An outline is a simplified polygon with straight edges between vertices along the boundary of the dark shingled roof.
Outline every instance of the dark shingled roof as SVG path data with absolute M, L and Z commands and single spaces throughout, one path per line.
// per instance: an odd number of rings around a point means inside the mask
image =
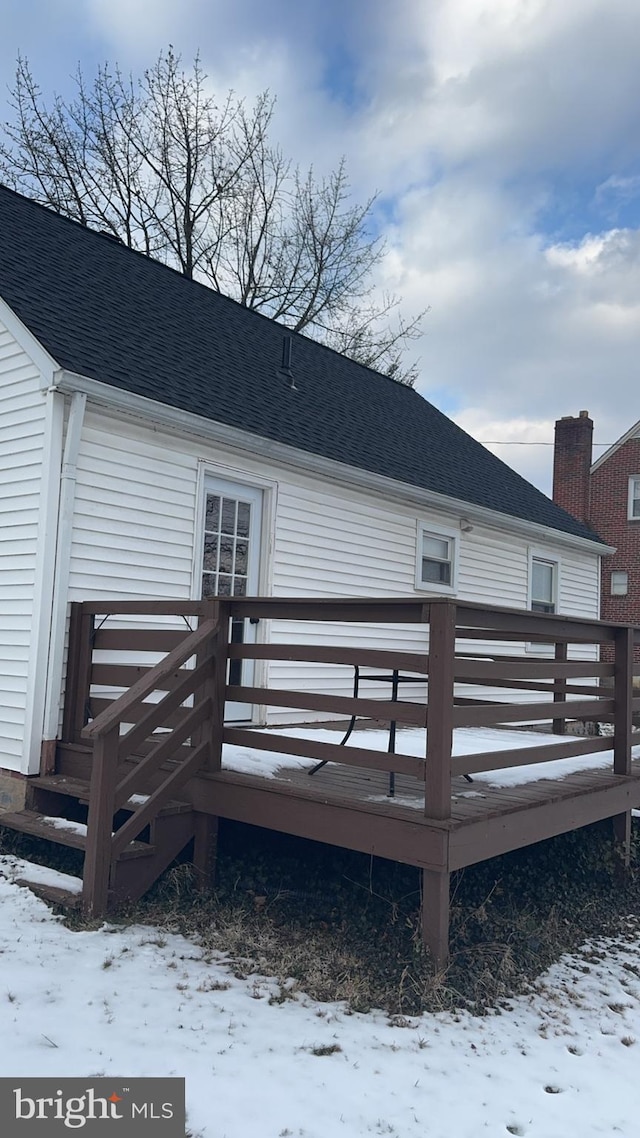
M 571 534 L 598 540 L 591 530 L 571 517 L 483 447 L 417 393 L 299 334 L 292 335 L 292 366 L 296 390 L 281 370 L 284 327 L 162 265 L 0 186 L 0 295 L 62 368 L 148 398 L 343 463 Z

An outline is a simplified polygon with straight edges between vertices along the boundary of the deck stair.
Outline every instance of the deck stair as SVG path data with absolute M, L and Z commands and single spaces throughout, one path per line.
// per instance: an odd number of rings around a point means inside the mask
M 112 861 L 109 873 L 109 906 L 126 901 L 135 901 L 144 893 L 194 835 L 195 814 L 189 803 L 169 799 L 136 839 L 129 841 Z M 87 823 L 90 792 L 90 782 L 62 775 L 49 775 L 30 780 L 27 808 L 18 812 L 2 814 L 1 821 L 2 827 L 57 845 L 85 852 L 87 843 Z M 64 907 L 79 907 L 80 895 L 55 887 L 25 880 L 31 889 L 44 898 Z M 114 817 L 114 834 L 131 818 L 137 809 L 147 801 L 147 796 L 140 795 L 125 803 Z
M 220 666 L 220 623 L 215 617 L 215 606 L 188 602 L 185 607 L 200 618 L 197 628 L 150 633 L 148 629 L 115 630 L 116 643 L 125 651 L 166 652 L 160 662 L 148 666 L 105 663 L 94 657 L 102 649 L 93 617 L 81 630 L 72 617 L 70 658 L 63 737 L 56 754 L 55 768 L 29 780 L 25 810 L 0 815 L 0 827 L 84 853 L 81 900 L 76 880 L 74 891 L 38 881 L 37 872 L 24 880 L 40 895 L 61 905 L 81 906 L 88 916 L 100 916 L 116 904 L 139 899 L 187 846 L 203 882 L 210 877 L 216 828 L 182 793 L 193 776 L 206 770 L 211 758 L 215 725 L 224 705 L 226 641 Z M 79 687 L 73 644 L 80 630 L 85 633 L 86 665 Z M 135 604 L 154 613 L 173 606 Z M 105 699 L 104 688 L 125 690 Z

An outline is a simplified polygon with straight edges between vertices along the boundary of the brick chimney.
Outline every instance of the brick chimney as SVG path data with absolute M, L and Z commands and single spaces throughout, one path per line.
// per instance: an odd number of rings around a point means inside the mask
M 588 523 L 590 515 L 590 471 L 592 452 L 593 423 L 587 410 L 581 410 L 578 417 L 566 416 L 557 421 L 555 425 L 555 436 L 553 482 L 553 501 L 577 519 Z

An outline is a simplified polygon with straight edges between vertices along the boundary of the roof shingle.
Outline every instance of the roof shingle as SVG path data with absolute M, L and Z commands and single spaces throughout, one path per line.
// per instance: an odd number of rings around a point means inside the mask
M 574 535 L 599 540 L 592 531 L 563 511 L 418 394 L 300 334 L 292 334 L 292 361 L 295 389 L 281 369 L 283 336 L 291 334 L 281 325 L 73 221 L 68 220 L 6 188 L 0 186 L 0 295 L 62 368 L 151 399 L 340 462 Z

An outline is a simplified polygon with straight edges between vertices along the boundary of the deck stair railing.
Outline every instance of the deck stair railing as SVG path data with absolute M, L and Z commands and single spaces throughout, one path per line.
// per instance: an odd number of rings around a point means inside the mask
M 130 675 L 139 675 L 123 694 L 110 703 L 82 728 L 81 737 L 93 746 L 82 904 L 88 913 L 101 913 L 107 906 L 110 879 L 119 855 L 150 825 L 190 778 L 203 769 L 211 769 L 215 747 L 214 723 L 222 717 L 218 701 L 223 692 L 225 663 L 221 625 L 215 614 L 215 602 L 201 613 L 199 626 L 181 638 L 160 662 L 148 669 L 125 665 L 93 665 L 96 681 L 124 683 Z M 114 818 L 123 807 L 130 812 L 126 822 L 114 829 Z M 129 649 L 141 643 L 141 637 L 127 633 Z M 144 644 L 167 642 L 160 639 L 149 641 L 150 630 L 141 631 Z M 144 614 L 145 605 L 140 604 L 135 611 Z M 121 615 L 123 605 L 111 607 Z

